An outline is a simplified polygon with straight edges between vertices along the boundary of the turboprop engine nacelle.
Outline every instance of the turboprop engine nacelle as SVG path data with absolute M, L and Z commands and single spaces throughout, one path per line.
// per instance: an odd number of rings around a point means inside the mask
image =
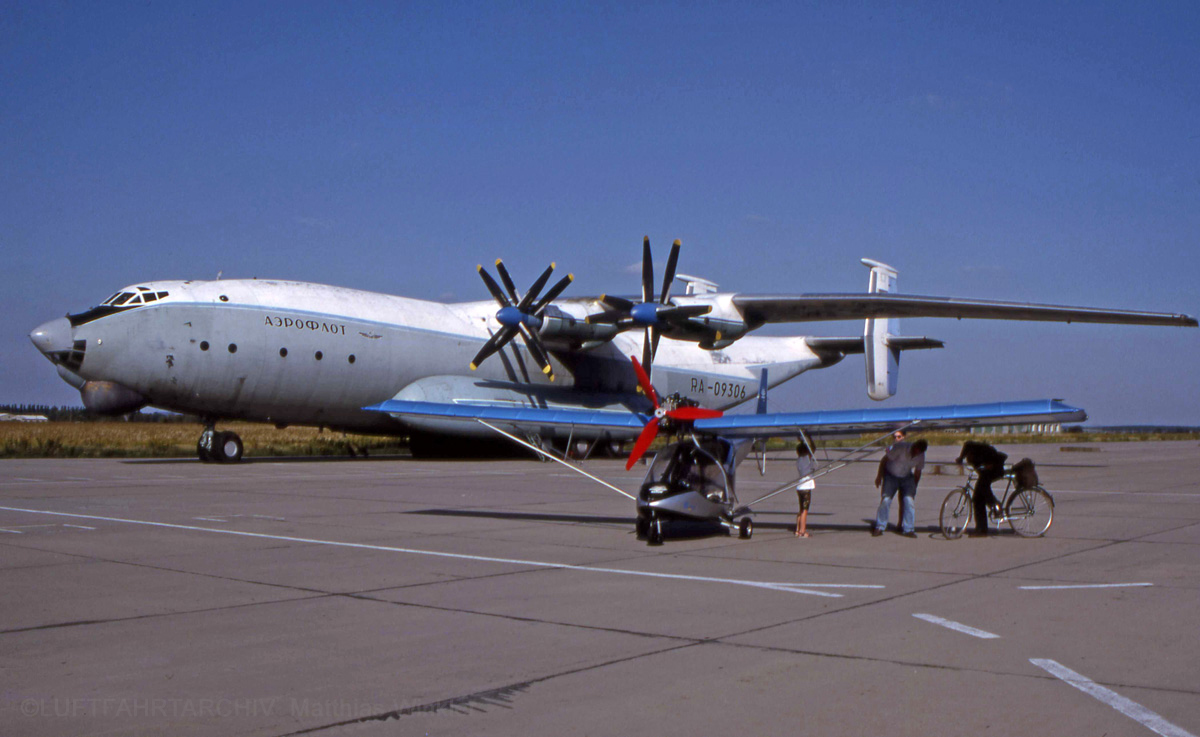
M 546 307 L 541 324 L 538 328 L 538 335 L 549 343 L 558 343 L 577 346 L 584 345 L 598 345 L 611 340 L 621 331 L 616 325 L 588 323 L 585 318 L 572 315 L 555 306 L 551 305 Z
M 888 318 L 867 318 L 864 324 L 864 351 L 867 379 L 867 393 L 871 399 L 879 401 L 887 399 L 896 393 L 898 384 L 899 349 L 888 344 L 892 333 L 893 321 Z M 862 263 L 871 269 L 868 292 L 873 293 L 894 293 L 896 289 L 897 271 L 888 265 L 871 259 L 863 258 Z

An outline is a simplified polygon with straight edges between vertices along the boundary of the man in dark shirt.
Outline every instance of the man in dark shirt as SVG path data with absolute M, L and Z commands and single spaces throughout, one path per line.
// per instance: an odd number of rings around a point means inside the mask
M 987 536 L 989 532 L 988 525 L 988 506 L 998 509 L 999 503 L 991 489 L 992 482 L 1004 475 L 1004 464 L 1008 456 L 988 444 L 976 441 L 968 441 L 963 444 L 960 454 L 955 462 L 961 465 L 964 461 L 974 469 L 978 476 L 975 484 L 974 501 L 975 531 L 973 536 Z

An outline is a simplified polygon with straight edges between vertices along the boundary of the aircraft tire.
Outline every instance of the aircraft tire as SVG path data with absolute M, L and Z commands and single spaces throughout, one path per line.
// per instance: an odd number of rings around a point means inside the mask
M 197 456 L 200 461 L 204 463 L 212 462 L 212 459 L 208 449 L 204 445 L 203 439 L 199 439 L 196 447 L 197 451 Z
M 649 520 L 647 516 L 640 513 L 637 517 L 635 524 L 635 530 L 637 539 L 646 539 L 649 529 Z
M 753 524 L 750 517 L 743 517 L 739 524 L 739 539 L 751 539 L 753 532 Z
M 213 449 L 211 453 L 213 460 L 224 463 L 239 463 L 243 456 L 244 448 L 242 441 L 236 433 L 230 432 L 220 432 L 213 435 Z
M 663 523 L 661 518 L 653 518 L 649 520 L 646 538 L 649 545 L 654 546 L 662 545 L 664 540 Z

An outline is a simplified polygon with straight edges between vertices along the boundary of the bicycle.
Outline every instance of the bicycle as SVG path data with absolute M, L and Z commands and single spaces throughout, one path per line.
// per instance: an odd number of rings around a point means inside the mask
M 1053 522 L 1054 500 L 1050 493 L 1040 485 L 1016 489 L 1011 466 L 994 484 L 1005 481 L 1004 494 L 994 494 L 1000 501 L 1000 515 L 990 505 L 988 511 L 989 519 L 998 525 L 1007 522 L 1016 534 L 1022 537 L 1039 537 L 1045 534 Z M 950 492 L 942 503 L 939 519 L 941 530 L 947 539 L 958 539 L 970 523 L 974 514 L 973 493 L 977 474 L 970 468 L 967 482 L 962 486 Z

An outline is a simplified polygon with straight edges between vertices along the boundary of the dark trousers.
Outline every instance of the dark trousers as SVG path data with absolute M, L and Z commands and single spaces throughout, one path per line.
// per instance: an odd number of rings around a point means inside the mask
M 997 500 L 991 489 L 991 483 L 1003 476 L 1003 466 L 985 466 L 977 469 L 978 475 L 975 485 L 973 498 L 976 532 L 988 532 L 988 506 L 998 504 Z

